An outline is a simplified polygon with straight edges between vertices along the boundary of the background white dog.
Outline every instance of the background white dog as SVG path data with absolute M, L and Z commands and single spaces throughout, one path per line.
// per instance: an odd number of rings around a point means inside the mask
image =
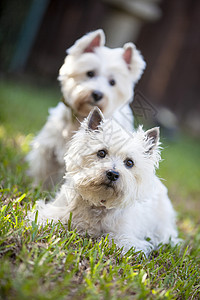
M 36 208 L 38 212 L 38 222 L 42 224 L 49 220 L 60 221 L 66 224 L 72 212 L 72 227 L 77 229 L 78 233 L 83 234 L 87 232 L 90 236 L 99 237 L 104 234 L 109 234 L 119 247 L 124 247 L 125 253 L 132 247 L 147 254 L 161 243 L 167 243 L 171 240 L 174 244 L 178 242 L 175 221 L 175 213 L 167 194 L 167 190 L 155 174 L 155 170 L 159 163 L 160 158 L 159 141 L 159 128 L 154 128 L 145 132 L 140 127 L 135 133 L 128 133 L 114 120 L 105 120 L 100 110 L 96 107 L 82 124 L 80 129 L 72 138 L 65 157 L 66 167 L 66 180 L 54 201 L 47 204 L 43 201 L 38 202 Z M 29 213 L 28 218 L 33 221 L 36 213 Z
M 35 184 L 42 182 L 44 188 L 51 187 L 60 181 L 64 174 L 64 154 L 66 151 L 66 143 L 79 126 L 79 121 L 83 120 L 94 106 L 98 106 L 103 112 L 107 116 L 113 115 L 114 111 L 128 101 L 132 101 L 133 89 L 134 85 L 140 78 L 145 67 L 145 63 L 141 55 L 133 43 L 126 43 L 122 48 L 111 49 L 104 46 L 105 42 L 105 37 L 102 30 L 97 30 L 80 38 L 67 52 L 67 56 L 63 65 L 60 70 L 58 78 L 61 84 L 61 88 L 65 105 L 61 101 L 56 107 L 49 110 L 49 116 L 46 123 L 38 135 L 36 136 L 31 145 L 32 149 L 27 157 L 29 164 L 29 175 L 33 177 Z M 118 122 L 122 123 L 125 128 L 133 130 L 133 118 L 132 123 L 124 117 L 119 112 L 116 116 Z M 128 104 L 123 111 L 130 114 L 132 113 Z

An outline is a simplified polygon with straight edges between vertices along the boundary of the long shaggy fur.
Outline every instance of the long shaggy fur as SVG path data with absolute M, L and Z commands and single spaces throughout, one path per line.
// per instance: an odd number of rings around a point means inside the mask
M 167 193 L 167 189 L 157 177 L 155 171 L 158 166 L 160 158 L 159 129 L 154 128 L 145 132 L 141 127 L 134 133 L 126 132 L 114 119 L 106 120 L 97 107 L 84 121 L 78 131 L 72 138 L 68 145 L 65 160 L 66 167 L 65 182 L 62 186 L 54 201 L 46 204 L 40 200 L 35 207 L 38 212 L 38 223 L 43 224 L 52 220 L 67 223 L 70 213 L 72 213 L 72 226 L 81 234 L 87 233 L 95 238 L 108 234 L 119 247 L 123 247 L 125 253 L 132 247 L 147 254 L 161 243 L 167 243 L 171 240 L 174 244 L 178 242 L 175 221 L 175 213 Z M 115 180 L 109 180 L 108 171 L 115 172 L 120 176 Z M 30 212 L 28 216 L 30 220 L 34 220 L 36 212 Z M 126 164 L 127 160 L 133 162 L 132 168 Z M 99 156 L 103 149 L 105 157 Z
M 66 150 L 66 143 L 71 137 L 74 131 L 78 130 L 80 123 L 88 114 L 94 106 L 98 106 L 107 117 L 113 115 L 115 111 L 132 98 L 134 85 L 140 78 L 145 67 L 145 63 L 140 53 L 132 43 L 127 43 L 121 48 L 110 49 L 104 46 L 105 42 L 105 37 L 102 30 L 97 30 L 84 36 L 75 43 L 72 47 L 68 49 L 64 63 L 60 69 L 58 78 L 60 82 L 64 103 L 60 103 L 54 108 L 50 109 L 49 116 L 45 125 L 33 141 L 31 145 L 31 150 L 27 157 L 29 164 L 29 175 L 33 178 L 36 185 L 41 182 L 44 188 L 50 188 L 61 180 L 64 174 L 64 154 Z M 127 120 L 121 113 L 117 112 L 116 118 L 122 125 L 128 129 L 133 130 L 133 120 Z M 133 115 L 128 104 L 123 109 L 127 114 Z

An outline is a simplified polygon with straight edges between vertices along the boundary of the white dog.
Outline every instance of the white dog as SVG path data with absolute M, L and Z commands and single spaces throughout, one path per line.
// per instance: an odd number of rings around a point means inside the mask
M 145 132 L 140 127 L 135 133 L 128 133 L 114 120 L 105 120 L 100 110 L 96 107 L 81 125 L 80 129 L 72 138 L 65 157 L 66 169 L 65 182 L 62 186 L 54 201 L 46 204 L 40 200 L 36 206 L 38 213 L 38 223 L 43 225 L 47 220 L 60 221 L 66 224 L 72 212 L 72 228 L 76 228 L 78 233 L 83 234 L 87 233 L 93 237 L 99 237 L 108 234 L 119 247 L 124 247 L 124 253 L 132 247 L 147 254 L 161 243 L 167 243 L 171 240 L 173 244 L 178 243 L 175 221 L 175 213 L 167 194 L 167 190 L 155 174 L 155 170 L 158 166 L 160 158 L 159 141 L 159 128 L 154 128 Z M 35 220 L 35 212 L 28 214 L 30 220 Z
M 105 42 L 105 37 L 102 30 L 97 30 L 84 36 L 75 43 L 67 52 L 67 56 L 63 65 L 60 70 L 58 78 L 61 84 L 61 88 L 64 99 L 56 107 L 49 110 L 50 114 L 46 123 L 40 132 L 35 138 L 32 143 L 32 149 L 27 157 L 29 164 L 29 174 L 34 180 L 35 184 L 42 182 L 44 187 L 51 187 L 52 183 L 57 184 L 64 174 L 64 155 L 66 151 L 66 143 L 79 127 L 80 123 L 88 114 L 94 106 L 98 106 L 102 110 L 106 117 L 112 115 L 116 109 L 123 105 L 128 101 L 132 99 L 134 85 L 140 78 L 145 67 L 145 63 L 141 55 L 133 43 L 126 43 L 122 48 L 111 49 L 104 46 Z M 133 124 L 118 113 L 116 117 L 127 129 L 133 129 Z M 129 105 L 122 111 L 131 114 Z

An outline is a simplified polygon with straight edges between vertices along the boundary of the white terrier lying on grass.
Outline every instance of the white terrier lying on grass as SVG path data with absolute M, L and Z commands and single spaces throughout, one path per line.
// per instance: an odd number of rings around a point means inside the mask
M 126 43 L 122 48 L 111 49 L 104 46 L 105 42 L 105 37 L 102 30 L 97 30 L 84 36 L 75 43 L 67 52 L 67 56 L 63 65 L 60 70 L 58 78 L 61 84 L 61 88 L 64 99 L 64 103 L 60 102 L 57 107 L 49 109 L 50 114 L 46 123 L 42 129 L 32 142 L 32 149 L 27 157 L 29 164 L 29 174 L 34 180 L 35 184 L 42 183 L 43 188 L 51 188 L 60 181 L 63 176 L 65 171 L 64 160 L 64 155 L 66 151 L 66 143 L 79 127 L 80 123 L 89 113 L 94 106 L 98 106 L 102 110 L 106 117 L 113 115 L 114 111 L 127 102 L 132 100 L 134 84 L 139 80 L 145 67 L 145 63 L 141 55 L 133 43 Z M 131 122 L 118 113 L 117 118 L 120 123 L 129 130 L 133 130 L 133 118 Z M 128 104 L 125 110 L 126 114 L 132 114 L 131 110 Z
M 171 240 L 174 245 L 178 242 L 175 221 L 175 213 L 167 194 L 167 190 L 155 174 L 155 170 L 158 166 L 160 158 L 159 141 L 159 128 L 154 128 L 145 132 L 140 128 L 134 133 L 127 132 L 114 120 L 105 120 L 100 110 L 96 107 L 83 122 L 80 128 L 70 141 L 65 157 L 66 169 L 65 182 L 62 186 L 54 201 L 46 204 L 41 199 L 36 206 L 38 213 L 38 224 L 44 224 L 49 220 L 58 221 L 67 224 L 71 212 L 72 214 L 72 228 L 76 228 L 78 233 L 85 235 L 86 233 L 93 237 L 109 234 L 109 238 L 113 239 L 118 247 L 123 247 L 125 252 L 134 247 L 137 251 L 142 250 L 146 255 L 161 243 L 167 243 Z M 35 219 L 35 212 L 29 212 L 28 217 L 31 221 Z

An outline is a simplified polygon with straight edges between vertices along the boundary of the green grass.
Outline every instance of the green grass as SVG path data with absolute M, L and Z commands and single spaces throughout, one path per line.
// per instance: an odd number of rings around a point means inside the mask
M 6 81 L 0 81 L 0 121 L 4 126 L 7 132 L 12 135 L 17 133 L 21 133 L 26 135 L 30 133 L 34 133 L 39 130 L 44 123 L 47 116 L 47 112 L 49 107 L 55 106 L 61 97 L 59 86 L 57 89 L 42 88 L 35 86 L 34 88 L 28 83 L 23 85 L 19 83 L 15 82 Z
M 121 252 L 114 244 L 109 244 L 107 238 L 96 241 L 86 236 L 81 237 L 71 230 L 69 222 L 67 231 L 59 222 L 57 225 L 49 224 L 43 228 L 39 228 L 34 221 L 30 226 L 25 222 L 25 216 L 27 212 L 37 199 L 48 196 L 38 189 L 33 189 L 29 180 L 26 175 L 27 166 L 24 161 L 24 157 L 28 150 L 28 144 L 31 138 L 40 128 L 45 121 L 48 107 L 56 104 L 60 96 L 59 90 L 38 88 L 4 80 L 0 84 L 0 210 L 0 299 L 57 299 L 190 299 L 200 299 L 200 293 L 200 231 L 199 227 L 200 219 L 199 214 L 200 208 L 199 197 L 199 161 L 200 145 L 198 141 L 182 135 L 177 142 L 170 143 L 166 142 L 162 157 L 164 158 L 158 173 L 160 177 L 164 178 L 174 205 L 178 213 L 178 224 L 180 235 L 184 240 L 183 244 L 179 247 L 163 246 L 158 250 L 153 252 L 149 259 L 144 258 L 131 250 L 124 257 Z

